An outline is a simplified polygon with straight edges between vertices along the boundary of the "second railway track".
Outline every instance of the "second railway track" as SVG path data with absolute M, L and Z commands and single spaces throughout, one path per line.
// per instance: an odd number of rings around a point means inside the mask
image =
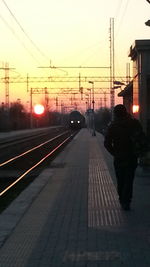
M 1 202 L 0 207 L 0 211 L 4 209 L 8 204 L 13 199 L 31 182 L 35 179 L 35 178 L 46 165 L 54 156 L 67 142 L 69 142 L 76 133 L 77 132 L 71 133 L 70 131 L 66 131 L 53 137 L 31 148 L 19 153 L 19 154 L 12 157 L 6 159 L 0 162 L 0 200 Z

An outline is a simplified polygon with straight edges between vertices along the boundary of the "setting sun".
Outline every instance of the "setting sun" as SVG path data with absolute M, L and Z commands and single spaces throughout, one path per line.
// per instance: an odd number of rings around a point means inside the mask
M 36 104 L 34 107 L 34 113 L 38 115 L 40 115 L 44 113 L 44 106 L 40 104 Z

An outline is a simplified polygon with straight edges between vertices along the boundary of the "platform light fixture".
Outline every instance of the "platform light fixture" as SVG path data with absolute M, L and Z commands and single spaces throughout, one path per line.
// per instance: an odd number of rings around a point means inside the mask
M 150 20 L 147 20 L 145 23 L 146 26 L 150 26 Z
M 132 110 L 134 114 L 139 112 L 139 105 L 133 105 L 132 108 Z
M 113 84 L 118 85 L 122 86 L 120 85 L 127 85 L 125 83 L 118 81 L 114 81 Z

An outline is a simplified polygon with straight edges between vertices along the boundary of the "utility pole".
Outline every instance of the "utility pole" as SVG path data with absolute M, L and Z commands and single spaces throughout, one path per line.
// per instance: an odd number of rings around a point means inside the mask
M 110 107 L 113 108 L 115 104 L 115 93 L 114 88 L 115 72 L 115 67 L 114 50 L 114 18 L 110 18 L 110 40 L 109 38 L 110 42 Z
M 9 65 L 6 61 L 5 66 L 5 99 L 6 107 L 8 110 L 9 106 Z
M 56 97 L 55 101 L 56 99 L 56 112 L 58 112 L 58 97 Z
M 101 96 L 99 100 L 100 100 L 99 103 L 101 109 L 103 106 L 102 102 L 102 98 Z
M 33 106 L 32 101 L 33 88 L 31 88 L 30 91 L 30 127 L 32 130 L 33 126 L 33 120 L 32 107 Z
M 126 63 L 126 84 L 130 83 L 130 63 Z
M 48 111 L 49 99 L 48 94 L 47 87 L 44 88 L 45 92 L 45 107 L 46 111 Z
M 106 96 L 106 92 L 104 92 L 104 107 L 106 108 L 107 97 Z
M 92 81 L 88 81 L 91 85 L 92 83 L 92 109 L 93 107 L 92 112 L 92 117 L 93 129 L 92 136 L 96 136 L 95 127 L 95 104 L 94 89 L 94 82 Z
M 79 72 L 79 91 L 81 94 L 81 100 L 83 100 L 83 87 L 81 87 L 81 76 Z
M 9 106 L 9 70 L 15 69 L 13 68 L 9 68 L 9 64 L 7 61 L 5 64 L 5 67 L 0 68 L 0 69 L 5 71 L 5 79 L 4 77 L 5 83 L 5 105 L 8 110 Z
M 27 92 L 29 92 L 29 76 L 27 72 Z

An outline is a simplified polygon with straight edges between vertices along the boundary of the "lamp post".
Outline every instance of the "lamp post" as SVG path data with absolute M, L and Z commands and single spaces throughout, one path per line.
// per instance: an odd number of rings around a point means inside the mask
M 94 82 L 92 81 L 88 81 L 91 85 L 92 83 L 92 109 L 93 107 L 92 113 L 93 117 L 92 115 L 93 127 L 93 129 L 92 136 L 96 136 L 95 129 L 95 118 L 94 109 L 95 105 L 94 94 Z
M 93 113 L 94 111 L 94 103 L 95 105 L 94 96 L 94 82 L 93 81 L 89 81 L 90 84 L 92 84 L 92 101 Z
M 92 109 L 91 108 L 91 89 L 86 89 L 89 91 L 90 91 L 89 106 L 88 108 Z

